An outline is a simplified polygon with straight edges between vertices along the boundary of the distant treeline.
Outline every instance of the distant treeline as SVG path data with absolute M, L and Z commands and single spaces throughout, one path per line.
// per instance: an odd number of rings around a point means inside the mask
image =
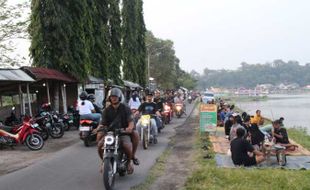
M 236 70 L 210 70 L 206 68 L 202 75 L 197 75 L 197 73 L 192 70 L 192 74 L 195 74 L 195 77 L 199 79 L 199 87 L 204 89 L 212 86 L 215 87 L 225 87 L 229 88 L 240 87 L 245 87 L 252 88 L 259 84 L 270 84 L 277 85 L 283 83 L 296 83 L 301 86 L 310 85 L 310 62 L 305 65 L 301 65 L 296 61 L 291 61 L 285 62 L 281 60 L 276 60 L 271 63 L 261 64 L 249 64 L 245 62 L 241 63 L 241 67 Z

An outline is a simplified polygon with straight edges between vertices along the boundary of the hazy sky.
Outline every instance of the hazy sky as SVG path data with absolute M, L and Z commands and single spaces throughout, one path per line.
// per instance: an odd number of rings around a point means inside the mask
M 263 63 L 277 59 L 290 60 L 296 60 L 303 64 L 310 63 L 310 0 L 144 0 L 144 9 L 145 21 L 147 28 L 153 32 L 155 36 L 165 39 L 170 39 L 174 41 L 176 53 L 181 61 L 181 67 L 188 71 L 194 69 L 201 73 L 205 67 L 212 69 L 236 69 L 244 61 L 250 63 Z

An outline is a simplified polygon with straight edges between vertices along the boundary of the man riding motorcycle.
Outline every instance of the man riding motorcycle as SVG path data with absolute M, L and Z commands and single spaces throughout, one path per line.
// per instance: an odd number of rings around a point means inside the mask
M 155 95 L 154 102 L 155 102 L 157 106 L 157 109 L 160 113 L 162 117 L 164 115 L 163 111 L 164 113 L 164 99 L 162 98 L 161 97 L 160 91 L 158 89 L 156 92 L 155 90 Z M 159 128 L 163 128 L 164 127 L 163 124 L 162 120 L 158 117 L 154 118 L 156 119 L 156 123 Z
M 161 116 L 157 108 L 157 106 L 155 102 L 153 102 L 153 94 L 150 92 L 149 91 L 146 95 L 146 101 L 140 105 L 140 106 L 136 114 L 142 113 L 143 116 L 145 114 L 153 116 L 157 115 L 159 117 Z M 154 142 L 156 145 L 157 141 L 158 129 L 155 118 L 154 117 L 150 119 L 151 125 L 151 130 L 153 134 L 152 134 L 154 138 Z M 139 132 L 142 126 L 141 121 L 141 120 L 139 120 L 137 124 L 137 129 Z
M 104 133 L 100 129 L 110 127 L 111 123 L 116 123 L 119 125 L 112 125 L 115 126 L 119 126 L 131 135 L 125 135 L 121 136 L 121 144 L 128 159 L 127 168 L 127 173 L 132 174 L 134 169 L 131 161 L 132 159 L 137 166 L 139 163 L 138 159 L 135 158 L 135 152 L 137 148 L 139 140 L 139 136 L 137 134 L 134 130 L 134 123 L 132 117 L 131 110 L 125 104 L 121 103 L 122 99 L 122 93 L 120 89 L 116 88 L 112 88 L 110 92 L 109 100 L 111 103 L 103 112 L 101 125 L 99 131 L 97 134 L 98 149 L 98 153 L 101 159 L 103 159 L 103 151 L 102 147 L 104 144 Z

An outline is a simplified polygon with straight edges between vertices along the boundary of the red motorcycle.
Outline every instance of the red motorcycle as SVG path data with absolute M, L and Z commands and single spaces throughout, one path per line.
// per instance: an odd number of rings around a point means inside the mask
M 20 127 L 16 127 L 12 133 L 6 131 L 2 129 L 0 129 L 0 148 L 7 146 L 13 147 L 19 144 L 26 144 L 27 147 L 31 150 L 40 150 L 44 146 L 44 142 L 42 137 L 40 136 L 38 131 L 35 129 L 39 126 L 32 120 L 25 120 L 21 126 Z M 13 132 L 18 132 L 14 134 Z
M 172 108 L 172 104 L 168 103 L 164 103 L 163 116 L 164 125 L 165 124 L 169 124 L 172 119 L 172 115 L 173 111 Z

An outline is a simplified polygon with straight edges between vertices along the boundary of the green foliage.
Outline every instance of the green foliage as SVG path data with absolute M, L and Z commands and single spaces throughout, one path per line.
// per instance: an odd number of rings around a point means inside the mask
M 241 63 L 241 67 L 236 71 L 228 70 L 210 70 L 206 68 L 203 74 L 199 79 L 199 86 L 203 88 L 212 87 L 210 86 L 217 87 L 254 87 L 258 84 L 265 84 L 267 83 L 275 85 L 282 83 L 296 83 L 302 86 L 310 84 L 310 75 L 308 74 L 310 71 L 310 64 L 306 64 L 305 66 L 299 65 L 299 63 L 295 61 L 291 61 L 285 62 L 281 60 L 276 60 L 271 63 L 261 64 L 255 64 Z
M 86 34 L 87 30 L 85 30 L 87 21 L 87 1 L 85 0 L 59 1 L 49 0 L 33 0 L 31 8 L 32 12 L 31 17 L 31 22 L 29 28 L 29 32 L 32 40 L 31 43 L 30 52 L 33 59 L 33 65 L 36 66 L 51 68 L 70 73 L 77 78 L 82 80 L 86 78 L 91 66 L 90 67 L 89 49 L 87 41 L 89 41 Z
M 289 128 L 287 129 L 288 131 L 289 137 L 295 141 L 296 143 L 300 144 L 305 148 L 309 150 L 310 150 L 310 137 L 307 132 L 307 129 L 303 128 Z
M 27 2 L 20 4 L 14 5 L 8 5 L 7 0 L 0 0 L 0 61 L 1 67 L 10 67 L 15 65 L 19 66 L 22 61 L 21 57 L 18 55 L 15 56 L 11 54 L 15 49 L 16 45 L 14 42 L 15 39 L 23 39 L 27 37 L 26 32 L 29 21 L 28 18 L 23 17 L 22 13 L 26 12 L 27 8 L 29 8 L 29 3 Z
M 122 52 L 121 41 L 122 37 L 121 28 L 121 15 L 119 5 L 119 0 L 109 0 L 110 7 L 109 12 L 110 27 L 111 41 L 110 40 L 111 46 L 111 52 L 109 60 L 108 75 L 108 77 L 114 81 L 114 83 L 120 85 L 121 83 L 122 85 L 120 68 L 122 59 Z
M 179 65 L 180 60 L 176 57 L 174 48 L 172 40 L 164 40 L 157 38 L 148 30 L 146 37 L 146 43 L 148 48 L 148 52 L 150 60 L 150 77 L 153 77 L 160 86 L 162 88 L 167 89 L 171 89 L 176 88 L 182 86 L 189 89 L 193 89 L 196 85 L 196 80 L 192 76 L 181 69 Z
M 136 10 L 137 0 L 124 0 L 123 3 L 122 16 L 123 26 L 122 24 L 123 46 L 122 45 L 123 53 L 123 63 L 124 61 L 123 67 L 124 79 L 136 82 L 138 81 L 138 74 L 136 69 L 137 67 L 138 58 L 137 53 L 137 34 L 136 30 L 137 30 Z

